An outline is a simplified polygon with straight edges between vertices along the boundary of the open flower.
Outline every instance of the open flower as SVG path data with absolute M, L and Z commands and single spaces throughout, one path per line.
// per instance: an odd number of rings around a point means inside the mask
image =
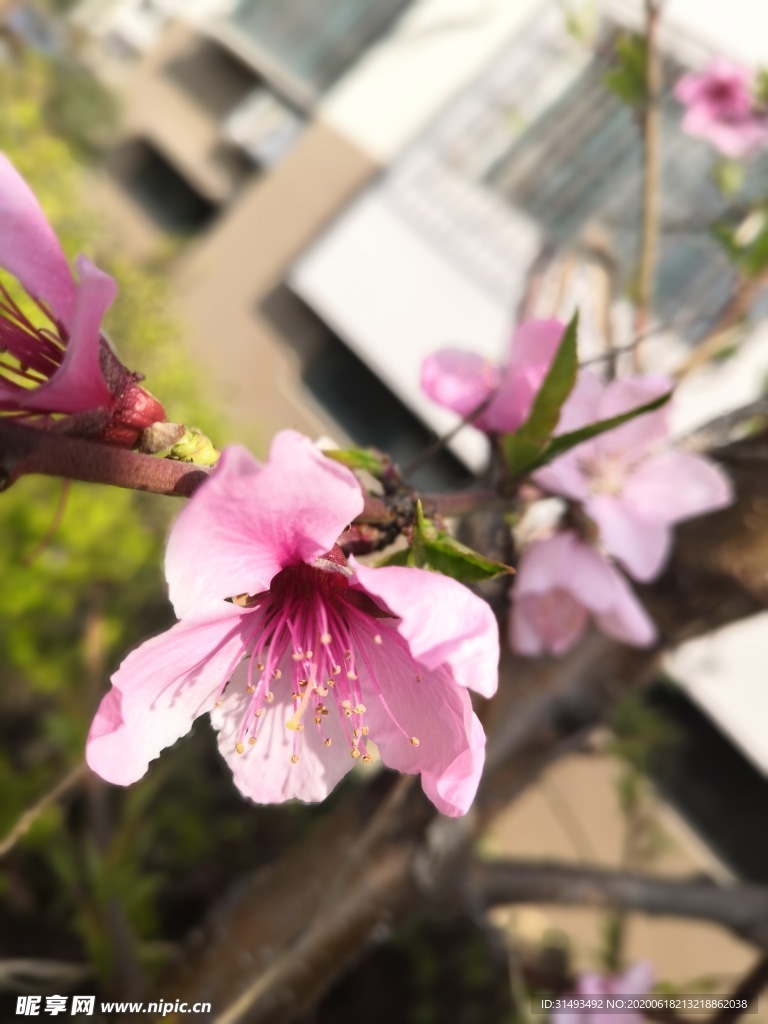
M 196 717 L 211 711 L 222 752 L 243 795 L 267 804 L 295 797 L 311 802 L 324 798 L 356 761 L 371 762 L 374 742 L 384 764 L 406 773 L 421 773 L 423 790 L 445 815 L 465 814 L 473 798 L 483 765 L 485 736 L 472 708 L 467 686 L 489 697 L 497 685 L 498 640 L 496 622 L 487 604 L 456 581 L 422 570 L 401 567 L 369 568 L 345 559 L 335 540 L 364 504 L 352 472 L 326 458 L 305 438 L 288 430 L 275 437 L 268 462 L 261 466 L 243 448 L 227 448 L 211 478 L 197 491 L 174 525 L 167 549 L 166 576 L 179 623 L 133 652 L 118 670 L 92 725 L 87 755 L 90 766 L 109 781 L 127 785 L 142 776 L 153 757 L 187 731 Z
M 687 108 L 682 124 L 683 131 L 692 136 L 705 138 L 727 158 L 740 159 L 759 147 L 768 145 L 768 115 L 755 103 L 753 73 L 721 58 L 715 61 L 704 72 L 687 74 L 680 79 L 675 88 L 675 96 Z
M 652 643 L 656 635 L 655 627 L 623 576 L 599 551 L 584 542 L 572 531 L 564 531 L 544 540 L 534 542 L 523 555 L 515 581 L 510 624 L 511 643 L 514 650 L 526 656 L 537 656 L 547 653 L 560 657 L 575 645 L 591 617 L 602 632 L 628 645 L 644 647 Z
M 507 433 L 517 430 L 527 419 L 535 397 L 545 378 L 562 338 L 564 326 L 559 320 L 529 321 L 519 326 L 511 338 L 508 359 L 505 365 L 498 366 L 474 353 L 452 348 L 438 351 L 425 359 L 421 369 L 421 388 L 433 401 L 465 417 L 485 401 L 489 403 L 473 421 L 474 426 L 487 433 Z
M 579 975 L 576 990 L 562 997 L 567 1000 L 571 995 L 577 999 L 588 1000 L 592 998 L 619 996 L 628 997 L 633 996 L 638 997 L 646 995 L 652 988 L 655 978 L 654 966 L 644 960 L 635 964 L 619 975 L 604 975 L 594 972 L 585 972 Z M 642 1014 L 623 1011 L 608 1013 L 602 1006 L 599 1011 L 562 1009 L 554 1012 L 551 1016 L 551 1024 L 642 1024 L 645 1018 Z
M 709 458 L 666 448 L 670 432 L 669 404 L 570 450 L 534 475 L 537 483 L 549 491 L 582 503 L 589 517 L 598 525 L 601 543 L 637 580 L 651 580 L 661 571 L 672 547 L 672 524 L 729 505 L 733 492 L 726 476 Z M 670 382 L 660 378 L 618 379 L 606 384 L 588 371 L 583 371 L 562 412 L 561 423 L 567 431 L 613 417 L 647 403 L 670 390 Z
M 32 322 L 0 281 L 0 413 L 15 415 L 20 420 L 35 423 L 57 414 L 79 415 L 83 432 L 113 444 L 133 445 L 144 428 L 166 418 L 161 405 L 137 384 L 137 378 L 120 363 L 101 331 L 101 322 L 117 291 L 114 280 L 81 255 L 76 262 L 80 282 L 75 283 L 59 244 L 33 193 L 6 157 L 0 153 L 0 268 L 14 276 L 32 299 L 47 325 L 42 327 Z

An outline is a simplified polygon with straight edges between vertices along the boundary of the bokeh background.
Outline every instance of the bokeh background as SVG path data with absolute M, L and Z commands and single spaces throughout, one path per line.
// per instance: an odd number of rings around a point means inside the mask
M 418 392 L 419 361 L 434 348 L 453 343 L 499 359 L 518 316 L 583 313 L 583 356 L 629 337 L 642 182 L 642 147 L 636 116 L 610 76 L 643 20 L 640 1 L 472 0 L 140 0 L 14 3 L 0 3 L 0 146 L 30 182 L 71 257 L 83 251 L 117 278 L 121 290 L 105 326 L 127 365 L 142 372 L 173 420 L 200 427 L 221 446 L 236 439 L 263 456 L 274 431 L 286 427 L 385 450 L 406 463 L 454 422 Z M 191 936 L 260 869 L 274 863 L 336 806 L 254 808 L 234 790 L 204 722 L 129 791 L 117 791 L 79 769 L 90 719 L 112 671 L 130 647 L 171 624 L 160 561 L 174 500 L 28 477 L 0 497 L 0 837 L 72 772 L 80 774 L 0 860 L 0 989 L 14 992 L 95 991 L 108 996 L 151 992 L 182 955 Z M 501 812 L 482 839 L 482 852 L 768 884 L 766 622 L 758 616 L 679 649 L 650 690 L 621 704 L 614 717 Z M 531 977 L 566 980 L 580 970 L 648 959 L 672 990 L 727 992 L 755 960 L 755 950 L 715 925 L 530 905 L 493 911 L 492 925 L 464 913 L 380 932 L 377 943 L 306 1021 L 492 1022 L 525 1019 L 512 1005 Z M 668 0 L 663 23 L 663 226 L 654 327 L 645 350 L 646 368 L 665 372 L 692 358 L 736 286 L 735 272 L 707 228 L 729 203 L 713 180 L 718 160 L 705 143 L 682 136 L 671 89 L 678 75 L 721 52 L 750 65 L 768 62 L 768 17 L 763 0 L 732 0 L 728 5 Z M 741 331 L 681 387 L 676 413 L 681 432 L 762 395 L 768 373 L 768 334 L 758 291 Z M 415 473 L 419 486 L 445 489 L 467 483 L 487 459 L 484 440 L 469 428 Z M 740 202 L 764 195 L 768 161 L 758 156 L 747 165 Z

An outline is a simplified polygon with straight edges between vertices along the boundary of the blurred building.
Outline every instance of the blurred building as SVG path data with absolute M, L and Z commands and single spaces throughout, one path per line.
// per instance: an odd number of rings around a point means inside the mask
M 619 295 L 632 276 L 638 244 L 641 144 L 633 116 L 603 85 L 616 38 L 640 26 L 640 0 L 572 4 L 569 18 L 556 0 L 268 0 L 124 3 L 82 4 L 77 17 L 94 66 L 120 89 L 126 111 L 120 137 L 111 153 L 104 196 L 126 248 L 140 257 L 159 256 L 174 239 L 173 275 L 194 349 L 212 382 L 244 422 L 260 422 L 266 435 L 286 425 L 383 446 L 406 463 L 432 434 L 453 427 L 455 419 L 422 398 L 417 383 L 422 356 L 450 343 L 499 359 L 521 306 L 540 315 L 566 315 L 576 302 L 585 307 L 585 344 L 597 352 L 609 330 L 621 341 L 630 326 Z M 668 94 L 664 102 L 664 235 L 658 285 L 659 333 L 646 350 L 652 366 L 662 369 L 702 337 L 733 286 L 729 268 L 713 242 L 695 227 L 720 211 L 723 200 L 710 181 L 714 159 L 708 147 L 675 131 L 680 115 Z M 763 631 L 741 623 L 738 640 L 690 649 L 672 665 L 718 725 L 714 738 L 734 762 L 744 819 L 768 769 L 766 734 L 754 712 L 764 657 Z M 697 0 L 667 0 L 662 35 L 666 83 L 720 51 L 754 65 L 768 29 L 764 0 L 731 0 L 728 17 Z M 701 374 L 680 393 L 681 430 L 755 398 L 768 371 L 768 334 L 759 324 L 738 358 Z M 724 793 L 698 814 L 682 784 L 675 796 L 714 853 L 668 808 L 685 850 L 681 863 L 750 875 L 736 844 L 718 843 L 718 816 L 730 798 L 735 821 L 739 795 Z M 421 483 L 454 482 L 483 461 L 484 440 L 467 429 Z M 557 783 L 595 834 L 610 827 L 610 798 L 591 799 L 586 771 L 560 773 Z M 538 789 L 505 826 L 509 849 L 522 849 L 516 837 L 553 809 Z M 726 941 L 709 945 L 711 963 L 743 964 L 745 951 Z M 707 731 L 694 710 L 680 714 L 692 736 Z M 559 843 L 568 847 L 573 832 L 560 821 Z M 723 739 L 726 733 L 746 755 L 752 766 Z M 753 171 L 756 189 L 767 167 L 758 164 Z

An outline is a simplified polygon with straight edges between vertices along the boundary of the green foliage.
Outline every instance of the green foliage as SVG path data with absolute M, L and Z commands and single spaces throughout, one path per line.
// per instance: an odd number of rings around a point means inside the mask
M 557 425 L 562 407 L 575 385 L 578 368 L 577 349 L 578 312 L 566 328 L 551 366 L 535 399 L 527 421 L 515 432 L 503 437 L 503 448 L 508 471 L 512 478 L 518 477 L 529 471 L 531 466 L 540 464 L 541 458 Z
M 614 67 L 604 76 L 604 84 L 620 101 L 631 107 L 640 107 L 646 102 L 646 81 L 647 47 L 643 36 L 630 33 L 621 33 L 617 38 L 614 51 Z
M 383 475 L 389 462 L 388 458 L 381 453 L 373 449 L 366 449 L 354 448 L 352 449 L 331 449 L 323 452 L 327 457 L 349 468 L 363 470 L 380 479 Z
M 768 269 L 768 207 L 762 205 L 754 209 L 736 225 L 723 222 L 715 225 L 712 230 L 713 235 L 742 276 L 747 279 L 755 279 L 761 277 Z
M 83 757 L 86 732 L 110 674 L 129 649 L 172 623 L 162 572 L 162 547 L 171 517 L 179 506 L 174 499 L 73 483 L 58 517 L 62 481 L 30 476 L 0 495 L 0 574 L 0 644 L 3 684 L 0 696 L 0 784 L 3 790 L 0 837 Z M 239 828 L 240 801 L 225 805 L 205 762 L 181 760 L 182 779 L 174 763 L 115 801 L 95 777 L 73 798 L 80 809 L 73 822 L 60 804 L 45 811 L 26 835 L 16 855 L 0 864 L 0 932 L 11 927 L 13 908 L 3 905 L 3 894 L 23 887 L 38 902 L 31 917 L 45 919 L 45 941 L 52 943 L 52 955 L 69 957 L 79 941 L 102 979 L 111 977 L 116 968 L 115 914 L 126 921 L 140 960 L 152 959 L 150 940 L 159 932 L 157 901 L 178 871 L 215 854 L 220 841 Z M 51 135 L 51 124 L 71 136 L 74 127 L 67 119 L 61 71 L 34 57 L 0 67 L 0 147 L 28 180 L 55 229 L 69 259 L 84 251 L 118 280 L 119 294 L 104 324 L 125 365 L 142 372 L 172 419 L 201 426 L 215 437 L 223 426 L 212 416 L 172 315 L 169 289 L 159 270 L 134 265 L 88 209 L 88 172 L 80 161 L 88 140 Z M 98 104 L 81 115 L 98 137 L 103 112 Z
M 508 566 L 485 557 L 457 540 L 445 530 L 439 528 L 424 516 L 422 505 L 418 501 L 416 522 L 413 527 L 410 547 L 399 550 L 387 556 L 379 562 L 379 566 L 409 566 L 429 569 L 468 584 L 489 580 L 514 571 Z

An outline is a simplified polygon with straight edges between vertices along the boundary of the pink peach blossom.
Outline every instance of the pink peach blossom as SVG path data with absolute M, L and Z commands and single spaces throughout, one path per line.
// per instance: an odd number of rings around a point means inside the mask
M 489 405 L 473 421 L 474 426 L 487 433 L 507 433 L 517 430 L 528 417 L 536 394 L 542 385 L 563 335 L 564 325 L 558 320 L 529 321 L 519 326 L 511 338 L 507 363 L 500 367 L 474 353 L 456 349 L 441 350 L 424 359 L 421 370 L 421 388 L 432 400 L 464 417 L 488 399 Z
M 740 159 L 759 147 L 768 145 L 768 118 L 765 111 L 758 108 L 754 95 L 754 76 L 747 70 L 722 59 L 717 59 L 704 72 L 687 74 L 679 80 L 675 88 L 675 96 L 687 109 L 682 122 L 683 131 L 692 136 L 705 138 L 727 158 Z
M 512 594 L 513 601 L 510 624 L 511 645 L 516 652 L 528 656 L 537 656 L 547 653 L 560 657 L 574 646 L 591 618 L 602 632 L 628 645 L 644 647 L 652 644 L 656 635 L 655 627 L 620 572 L 597 550 L 584 542 L 573 531 L 566 531 L 532 544 L 522 557 Z
M 402 567 L 370 568 L 343 557 L 336 538 L 364 507 L 360 488 L 351 471 L 325 458 L 306 438 L 288 430 L 275 437 L 267 464 L 260 465 L 242 447 L 227 448 L 214 472 L 181 513 L 170 536 L 165 563 L 170 595 L 180 621 L 166 633 L 145 643 L 122 663 L 94 720 L 88 743 L 88 764 L 105 779 L 125 786 L 143 776 L 151 760 L 190 728 L 194 719 L 210 711 L 221 749 L 243 794 L 260 803 L 323 799 L 356 762 L 373 760 L 372 740 L 385 764 L 405 773 L 420 773 L 425 794 L 447 815 L 465 814 L 474 796 L 484 761 L 485 736 L 471 706 L 468 687 L 490 697 L 497 684 L 498 638 L 495 620 L 487 604 L 454 580 L 423 570 Z
M 602 544 L 634 578 L 643 581 L 651 580 L 662 570 L 672 546 L 672 524 L 727 506 L 732 500 L 732 486 L 722 471 L 708 458 L 667 448 L 670 431 L 669 404 L 574 448 L 535 474 L 535 481 L 546 490 L 582 503 L 587 514 L 598 526 Z M 606 384 L 588 371 L 581 371 L 576 387 L 566 403 L 560 420 L 565 431 L 613 417 L 647 403 L 671 389 L 670 381 L 660 378 L 618 379 Z
M 101 323 L 117 292 L 114 280 L 81 255 L 76 262 L 80 281 L 76 285 L 59 244 L 33 193 L 6 157 L 0 153 L 0 267 L 14 276 L 39 308 L 50 328 L 33 325 L 0 282 L 0 411 L 34 423 L 55 414 L 93 414 L 90 433 L 110 443 L 133 445 L 142 429 L 166 417 L 161 405 L 137 384 L 137 378 L 121 364 L 101 332 Z
M 643 996 L 648 994 L 655 982 L 655 970 L 651 964 L 643 961 L 633 965 L 621 974 L 612 976 L 591 972 L 585 972 L 579 975 L 575 991 L 564 995 L 563 999 L 586 1000 L 615 996 Z M 643 1024 L 644 1018 L 642 1014 L 630 1012 L 606 1012 L 605 1008 L 597 1009 L 593 1012 L 586 1008 L 582 1010 L 576 1009 L 560 1009 L 551 1014 L 551 1024 Z

